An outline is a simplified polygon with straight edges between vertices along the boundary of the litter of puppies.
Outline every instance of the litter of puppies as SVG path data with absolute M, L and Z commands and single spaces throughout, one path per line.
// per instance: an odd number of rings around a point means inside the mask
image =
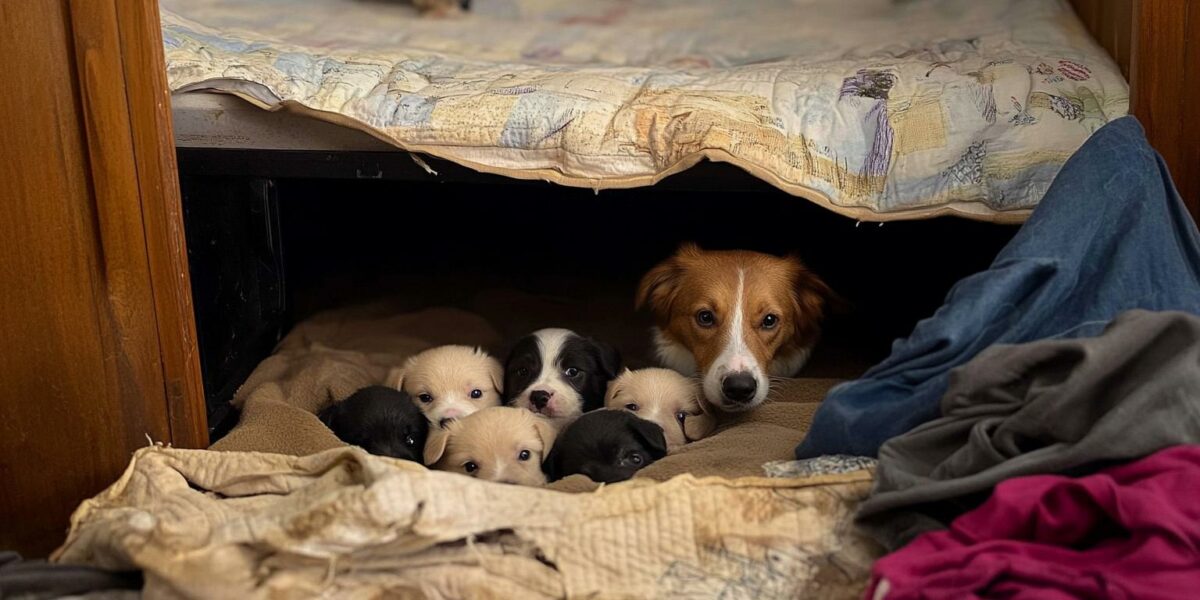
M 343 441 L 375 453 L 420 462 L 431 468 L 500 483 L 538 486 L 578 473 L 603 484 L 628 480 L 642 468 L 714 432 L 723 416 L 743 412 L 763 402 L 771 375 L 793 375 L 808 357 L 829 290 L 794 258 L 783 259 L 750 252 L 709 252 L 687 244 L 679 253 L 646 275 L 636 303 L 649 305 L 659 318 L 655 341 L 666 368 L 624 369 L 619 351 L 603 341 L 563 328 L 539 329 L 513 342 L 503 364 L 480 347 L 445 345 L 418 352 L 388 374 L 385 387 L 367 387 L 323 410 L 321 420 Z M 711 271 L 688 285 L 689 271 Z M 738 385 L 748 382 L 756 388 L 737 397 Z M 402 410 L 386 410 L 388 401 L 407 404 Z M 428 435 L 410 423 L 424 419 Z

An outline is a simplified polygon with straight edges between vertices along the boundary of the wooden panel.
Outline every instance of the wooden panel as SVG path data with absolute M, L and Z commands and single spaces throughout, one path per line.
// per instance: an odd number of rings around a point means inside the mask
M 1134 36 L 1135 48 L 1131 73 L 1133 111 L 1146 129 L 1150 142 L 1162 154 L 1170 169 L 1175 182 L 1194 219 L 1200 222 L 1200 120 L 1191 97 L 1200 89 L 1200 3 L 1175 0 L 1138 0 L 1135 7 L 1137 24 Z
M 148 230 L 159 226 L 148 221 L 143 188 L 157 176 L 164 190 L 175 183 L 141 162 L 162 148 L 148 148 L 130 114 L 135 95 L 146 92 L 126 80 L 118 16 L 114 0 L 26 0 L 0 3 L 0 52 L 11 66 L 5 88 L 0 93 L 0 313 L 0 401 L 4 414 L 0 427 L 0 547 L 36 556 L 45 554 L 63 539 L 69 513 L 81 500 L 100 491 L 120 475 L 132 451 L 147 444 L 146 438 L 174 442 L 164 376 L 187 370 L 164 365 L 159 342 L 165 328 L 157 313 L 160 291 L 151 286 L 151 273 L 161 269 L 150 259 Z M 186 272 L 172 284 L 187 289 Z
M 1134 22 L 1133 16 L 1135 0 L 1070 0 L 1080 18 L 1097 41 L 1103 46 L 1119 65 L 1123 74 L 1128 80 L 1132 61 L 1132 46 Z
M 208 445 L 206 412 L 188 267 L 186 245 L 171 118 L 171 105 L 165 70 L 158 5 L 154 0 L 119 0 L 117 4 L 125 78 L 131 115 L 135 158 L 138 165 L 138 181 L 148 249 L 171 430 L 171 440 L 176 447 L 204 448 Z

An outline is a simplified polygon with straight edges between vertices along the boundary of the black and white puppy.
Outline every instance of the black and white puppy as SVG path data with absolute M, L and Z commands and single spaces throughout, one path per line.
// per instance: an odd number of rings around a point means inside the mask
M 423 454 L 429 428 L 428 421 L 407 393 L 385 386 L 370 386 L 359 390 L 341 402 L 333 404 L 321 411 L 318 418 L 344 442 L 361 447 L 369 453 L 418 462 L 423 462 Z
M 639 418 L 625 411 L 603 409 L 584 414 L 560 432 L 552 449 L 543 464 L 543 470 L 551 482 L 575 474 L 584 474 L 595 482 L 612 483 L 630 479 L 638 470 L 667 455 L 667 447 L 663 429 L 654 422 Z
M 517 342 L 509 354 L 505 366 L 504 383 L 505 403 L 532 411 L 552 419 L 559 428 L 584 413 L 603 406 L 607 384 L 621 372 L 621 356 L 612 346 L 561 328 L 550 328 L 536 331 Z

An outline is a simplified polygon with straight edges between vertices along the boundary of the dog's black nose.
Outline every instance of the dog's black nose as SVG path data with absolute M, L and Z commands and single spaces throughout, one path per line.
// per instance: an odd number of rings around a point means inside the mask
M 749 402 L 754 396 L 757 390 L 757 382 L 751 373 L 741 372 L 729 375 L 724 378 L 722 382 L 722 392 L 726 399 L 736 402 L 743 403 Z
M 549 392 L 541 390 L 535 390 L 530 393 L 530 400 L 533 406 L 539 410 L 545 408 L 551 396 Z

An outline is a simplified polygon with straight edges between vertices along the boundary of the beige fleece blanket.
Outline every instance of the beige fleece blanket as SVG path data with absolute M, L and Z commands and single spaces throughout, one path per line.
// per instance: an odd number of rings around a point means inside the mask
M 717 433 L 647 467 L 632 481 L 602 487 L 578 475 L 545 489 L 494 484 L 370 454 L 340 443 L 313 414 L 362 386 L 379 382 L 409 354 L 439 343 L 496 344 L 495 332 L 481 317 L 446 308 L 396 316 L 386 305 L 325 313 L 298 326 L 254 373 L 235 397 L 243 412 L 241 422 L 208 452 L 152 447 L 138 452 L 120 481 L 76 509 L 67 541 L 53 557 L 60 562 L 144 570 L 149 597 L 270 598 L 316 597 L 511 598 L 798 598 L 852 598 L 860 596 L 878 548 L 853 530 L 850 517 L 870 487 L 871 471 L 771 479 L 763 477 L 763 462 L 790 458 L 830 380 L 791 380 L 777 386 L 766 406 L 724 424 Z

